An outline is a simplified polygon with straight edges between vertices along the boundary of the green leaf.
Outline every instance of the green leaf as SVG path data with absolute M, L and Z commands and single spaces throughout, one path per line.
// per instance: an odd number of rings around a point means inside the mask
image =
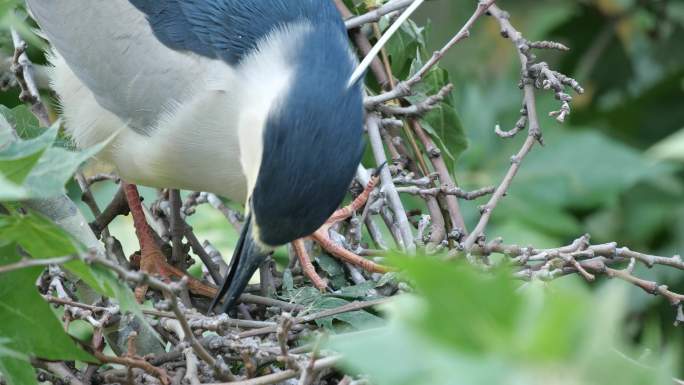
M 424 51 L 425 47 L 425 40 L 424 38 L 425 28 L 420 27 L 412 21 L 408 19 L 389 41 L 385 47 L 387 53 L 391 60 L 391 66 L 392 72 L 396 77 L 405 78 L 409 73 L 412 61 L 416 52 Z
M 376 283 L 370 280 L 365 282 L 355 285 L 343 287 L 338 291 L 334 294 L 341 297 L 353 299 L 360 298 L 360 299 L 369 297 L 369 292 L 376 287 Z
M 354 329 L 359 330 L 380 326 L 385 323 L 383 319 L 363 310 L 356 311 L 338 314 L 333 316 L 319 319 L 314 321 L 320 326 L 330 330 L 335 330 L 333 323 L 336 320 L 344 322 Z M 322 296 L 312 305 L 311 312 L 316 312 L 328 309 L 333 309 L 348 304 L 349 302 L 339 298 Z
M 15 242 L 34 258 L 46 258 L 70 255 L 78 253 L 78 249 L 68 234 L 52 223 L 48 220 L 39 215 L 30 213 L 26 215 L 6 216 L 0 216 L 0 240 L 7 242 Z
M 25 215 L 5 216 L 0 216 L 0 244 L 16 243 L 33 258 L 47 258 L 78 254 L 82 251 L 80 246 L 74 241 L 70 235 L 47 219 L 35 213 L 30 213 Z M 90 287 L 102 295 L 113 298 L 118 298 L 122 311 L 132 311 L 142 316 L 141 311 L 134 298 L 130 289 L 126 286 L 110 271 L 98 265 L 88 265 L 80 260 L 74 260 L 63 266 Z
M 0 187 L 7 187 L 0 190 L 0 200 L 22 200 L 36 198 L 46 198 L 56 196 L 65 192 L 64 186 L 73 175 L 81 164 L 102 150 L 109 140 L 87 149 L 75 152 L 68 151 L 63 148 L 53 146 L 59 130 L 57 124 L 35 138 L 24 140 L 14 137 L 11 133 L 10 124 L 30 137 L 40 130 L 35 127 L 35 119 L 25 115 L 25 110 L 18 108 L 11 110 L 2 107 L 0 111 L 0 165 Z M 12 119 L 10 123 L 7 118 Z
M 0 372 L 8 381 L 9 385 L 37 385 L 36 375 L 34 369 L 31 365 L 28 356 L 5 346 L 11 343 L 10 339 L 2 338 L 0 340 Z
M 54 127 L 37 138 L 24 141 L 20 140 L 14 140 L 1 146 L 0 155 L 0 173 L 7 179 L 17 184 L 22 184 L 33 168 L 38 162 L 47 148 L 51 146 L 57 136 L 58 128 Z M 8 123 L 0 120 L 0 124 L 4 124 Z
M 450 94 L 431 111 L 421 118 L 422 125 L 436 143 L 446 158 L 449 170 L 453 173 L 458 157 L 468 147 L 468 143 L 463 126 L 460 119 L 453 96 Z M 426 74 L 423 81 L 414 88 L 414 95 L 406 98 L 413 103 L 420 103 L 430 96 L 437 94 L 443 87 L 451 83 L 448 72 L 441 68 L 435 67 Z M 423 62 L 418 56 L 412 64 L 410 73 L 415 73 L 423 66 Z
M 427 299 L 424 319 L 430 322 L 419 321 L 420 325 L 415 325 L 434 338 L 436 342 L 452 348 L 457 347 L 462 351 L 484 352 L 498 341 L 504 341 L 509 338 L 516 324 L 516 315 L 521 305 L 521 299 L 515 296 L 508 296 L 507 301 L 501 301 L 499 296 L 516 291 L 514 282 L 504 276 L 505 272 L 500 272 L 491 276 L 474 273 L 470 267 L 457 264 L 447 264 L 431 258 L 411 259 L 413 258 L 394 258 L 395 264 L 406 272 L 410 280 L 414 281 L 420 293 Z M 469 313 L 468 320 L 464 319 L 463 313 Z
M 379 287 L 378 288 L 397 281 L 397 275 L 399 275 L 395 272 L 388 272 L 383 275 L 377 282 L 376 287 Z
M 318 264 L 327 274 L 330 280 L 330 285 L 334 288 L 340 288 L 348 284 L 347 282 L 344 268 L 341 263 L 337 259 L 332 257 L 327 254 L 323 253 L 319 253 L 315 258 Z
M 389 318 L 389 326 L 361 332 L 331 336 L 330 347 L 344 355 L 344 365 L 348 371 L 368 375 L 377 385 L 466 385 L 511 384 L 543 385 L 554 383 L 573 385 L 599 385 L 616 383 L 630 385 L 670 384 L 672 379 L 674 356 L 666 349 L 656 346 L 650 359 L 638 358 L 640 352 L 618 335 L 619 325 L 625 314 L 626 297 L 623 285 L 610 285 L 593 297 L 579 281 L 565 280 L 552 282 L 550 290 L 546 290 L 547 284 L 529 284 L 522 288 L 505 272 L 480 272 L 468 267 L 423 256 L 419 258 L 397 257 L 391 258 L 415 284 L 418 295 L 399 296 L 385 308 Z
M 26 105 L 22 104 L 10 109 L 4 106 L 0 106 L 0 113 L 18 134 L 20 138 L 27 139 L 35 138 L 43 134 L 46 130 L 45 128 L 41 128 L 38 120 L 29 108 Z
M 35 282 L 43 269 L 39 267 L 34 267 L 3 273 L 0 279 L 0 317 L 3 321 L 0 325 L 0 336 L 11 336 L 11 341 L 6 346 L 23 354 L 50 360 L 75 360 L 93 362 L 94 358 L 79 348 L 64 331 L 63 327 L 47 304 L 36 290 Z M 17 248 L 11 244 L 0 249 L 0 264 L 4 264 L 16 262 L 21 259 L 12 251 Z
M 656 159 L 665 160 L 672 160 L 681 162 L 684 161 L 684 129 L 681 130 L 671 135 L 654 145 L 648 152 L 649 155 Z
M 0 175 L 0 201 L 16 201 L 26 199 L 28 196 L 28 191 L 24 188 L 6 179 L 4 176 Z
M 26 180 L 25 185 L 33 198 L 42 198 L 49 197 L 64 193 L 64 186 L 77 170 L 80 165 L 100 151 L 108 143 L 105 142 L 87 149 L 76 152 L 67 151 L 61 148 L 53 147 L 48 149 L 28 176 Z

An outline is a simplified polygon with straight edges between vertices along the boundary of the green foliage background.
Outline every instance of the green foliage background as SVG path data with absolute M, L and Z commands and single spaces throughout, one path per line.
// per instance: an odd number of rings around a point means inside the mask
M 684 2 L 620 0 L 580 1 L 551 0 L 547 1 L 502 1 L 498 5 L 510 12 L 512 22 L 529 40 L 557 40 L 572 48 L 568 53 L 543 52 L 539 55 L 554 68 L 577 78 L 588 92 L 574 98 L 573 113 L 566 124 L 560 125 L 553 118 L 541 117 L 546 146 L 534 151 L 526 161 L 510 192 L 495 213 L 489 236 L 503 236 L 506 243 L 551 247 L 566 243 L 584 232 L 590 232 L 593 242 L 616 241 L 633 249 L 666 256 L 681 253 L 684 248 L 684 176 L 682 169 L 684 154 L 684 53 L 681 48 L 684 37 Z M 518 117 L 520 92 L 515 86 L 519 75 L 519 63 L 510 42 L 501 38 L 496 24 L 485 19 L 472 31 L 471 38 L 458 45 L 443 62 L 455 84 L 455 102 L 469 146 L 459 159 L 455 173 L 460 183 L 470 188 L 497 184 L 523 137 L 506 142 L 492 133 L 497 122 L 505 129 L 512 127 Z M 645 320 L 657 322 L 666 332 L 661 338 L 666 342 L 684 341 L 681 329 L 672 328 L 673 309 L 658 298 L 646 296 L 634 287 L 628 292 L 629 323 L 634 339 L 639 339 Z M 435 1 L 426 3 L 420 17 L 430 20 L 429 51 L 440 47 L 472 13 L 472 1 Z M 667 282 L 673 290 L 684 290 L 684 280 L 679 272 L 640 268 L 637 275 L 660 282 Z M 540 92 L 540 112 L 555 110 L 552 95 Z M 478 213 L 473 203 L 467 213 L 472 224 Z

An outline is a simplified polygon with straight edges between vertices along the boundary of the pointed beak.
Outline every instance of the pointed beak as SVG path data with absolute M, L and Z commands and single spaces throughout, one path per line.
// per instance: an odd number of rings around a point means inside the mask
M 259 267 L 271 252 L 260 249 L 252 235 L 252 225 L 251 214 L 246 219 L 234 253 L 228 273 L 217 295 L 212 302 L 210 309 L 216 309 L 217 314 L 228 312 L 237 302 L 252 276 Z

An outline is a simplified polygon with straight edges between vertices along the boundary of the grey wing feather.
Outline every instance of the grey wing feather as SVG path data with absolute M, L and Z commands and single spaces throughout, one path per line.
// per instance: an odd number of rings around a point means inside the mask
M 172 108 L 196 88 L 206 70 L 206 61 L 194 56 L 175 51 L 158 41 L 143 14 L 126 0 L 26 0 L 29 10 L 54 48 L 58 51 L 78 78 L 92 91 L 100 105 L 118 116 L 137 131 L 144 132 L 156 122 L 168 108 Z

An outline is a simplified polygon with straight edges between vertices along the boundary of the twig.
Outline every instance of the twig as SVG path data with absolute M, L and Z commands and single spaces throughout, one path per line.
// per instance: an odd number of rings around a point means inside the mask
M 350 18 L 345 21 L 345 25 L 347 29 L 352 29 L 360 27 L 366 24 L 377 22 L 384 16 L 394 12 L 400 11 L 408 7 L 414 0 L 396 0 L 388 3 L 380 7 L 361 15 Z
M 447 84 L 438 91 L 438 93 L 429 96 L 421 102 L 409 106 L 403 107 L 382 104 L 377 105 L 377 109 L 384 114 L 397 116 L 397 115 L 414 117 L 424 115 L 438 106 L 448 95 L 454 88 L 453 84 Z
M 471 191 L 466 191 L 457 187 L 450 188 L 444 185 L 443 186 L 431 188 L 421 188 L 417 186 L 397 187 L 397 192 L 422 196 L 437 196 L 441 194 L 446 195 L 452 195 L 458 198 L 466 200 L 474 200 L 491 194 L 495 191 L 495 187 L 486 187 Z
M 392 179 L 389 168 L 383 167 L 380 173 L 382 191 L 388 199 L 391 207 L 396 219 L 396 223 L 400 229 L 403 243 L 401 247 L 411 253 L 415 251 L 415 245 L 409 221 L 398 193 Z M 376 162 L 379 165 L 385 164 L 387 160 L 382 142 L 382 138 L 380 134 L 380 118 L 374 113 L 370 113 L 367 118 L 366 125 L 371 145 Z
M 509 22 L 507 13 L 499 9 L 496 5 L 492 5 L 488 11 L 495 17 L 501 26 L 503 35 L 510 38 L 518 50 L 523 76 L 523 95 L 526 114 L 529 126 L 528 135 L 521 149 L 511 160 L 511 166 L 489 201 L 482 209 L 481 218 L 473 231 L 462 244 L 463 249 L 469 252 L 480 237 L 484 236 L 484 231 L 494 210 L 500 201 L 506 194 L 524 159 L 529 153 L 536 142 L 542 142 L 541 130 L 536 107 L 535 88 L 531 81 L 526 75 L 528 71 L 529 59 L 524 48 L 522 36 Z
M 172 189 L 167 193 L 169 194 L 170 210 L 169 220 L 170 226 L 170 231 L 172 239 L 172 259 L 171 264 L 178 267 L 184 267 L 185 254 L 183 250 L 183 243 L 182 243 L 185 225 L 182 220 L 180 211 L 182 202 L 181 201 L 180 191 L 176 189 Z
M 243 293 L 240 297 L 240 302 L 245 303 L 249 303 L 261 305 L 266 306 L 271 306 L 280 308 L 285 311 L 292 312 L 296 311 L 300 311 L 304 309 L 304 307 L 300 305 L 286 302 L 279 300 L 247 293 Z
M 32 360 L 32 364 L 37 367 L 42 368 L 52 373 L 62 380 L 71 385 L 84 385 L 84 383 L 76 377 L 66 365 L 62 362 L 51 362 L 39 360 Z
M 294 370 L 298 370 L 298 367 L 294 358 L 289 353 L 288 341 L 290 331 L 294 325 L 294 321 L 292 317 L 289 313 L 283 313 L 281 316 L 276 329 L 276 337 L 280 350 L 281 355 L 279 358 L 280 361 L 284 361 L 288 368 Z
M 435 144 L 433 140 L 427 134 L 418 120 L 412 119 L 410 122 L 419 139 L 422 143 L 429 157 L 434 169 L 438 174 L 441 187 L 449 190 L 457 188 L 455 183 L 447 167 L 441 152 Z M 462 235 L 467 234 L 467 228 L 461 212 L 460 206 L 455 196 L 447 195 L 444 197 L 452 228 L 457 231 Z
M 44 266 L 54 265 L 58 265 L 65 264 L 78 258 L 74 256 L 66 256 L 64 257 L 53 258 L 47 259 L 33 259 L 25 258 L 15 263 L 0 266 L 0 274 L 31 267 Z
M 91 353 L 102 363 L 110 363 L 141 369 L 151 374 L 160 380 L 165 385 L 170 385 L 170 378 L 164 369 L 156 367 L 144 360 L 140 358 L 124 356 L 125 357 L 120 357 L 108 356 L 95 349 L 90 349 Z
M 187 283 L 187 277 L 183 277 L 179 283 L 168 285 L 159 280 L 141 272 L 131 272 L 105 259 L 95 256 L 88 257 L 89 262 L 99 264 L 117 273 L 121 278 L 141 286 L 149 286 L 164 293 L 165 297 L 169 303 L 170 309 L 180 323 L 184 332 L 186 341 L 192 346 L 198 356 L 213 368 L 218 377 L 223 380 L 231 380 L 233 377 L 228 368 L 223 362 L 218 362 L 197 340 L 194 336 L 186 318 L 179 306 L 176 295 Z
M 215 359 L 202 345 L 195 337 L 189 324 L 187 319 L 181 310 L 176 297 L 176 291 L 168 287 L 162 289 L 165 295 L 165 297 L 169 302 L 171 310 L 175 315 L 181 326 L 184 332 L 184 338 L 190 345 L 199 358 L 200 358 L 212 367 L 218 378 L 229 381 L 234 378 L 228 367 L 221 361 Z M 187 282 L 184 278 L 179 285 L 183 285 Z
M 21 89 L 21 93 L 19 99 L 23 102 L 30 104 L 32 113 L 37 117 L 41 125 L 45 127 L 50 127 L 51 123 L 47 109 L 41 100 L 39 91 L 34 78 L 33 73 L 32 64 L 26 53 L 27 45 L 15 29 L 10 29 L 11 35 L 14 46 L 14 52 L 12 68 L 11 68 L 15 75 L 18 83 Z
M 496 189 L 488 203 L 481 208 L 482 215 L 476 227 L 463 243 L 463 249 L 469 252 L 481 236 L 482 237 L 493 211 L 503 197 L 504 197 L 518 172 L 523 159 L 527 156 L 533 147 L 537 140 L 534 135 L 529 135 L 526 139 L 522 147 L 516 155 L 512 158 L 510 167 L 503 179 L 501 183 Z M 533 96 L 530 103 L 534 104 Z M 529 109 L 534 111 L 534 108 Z
M 186 372 L 184 378 L 192 385 L 199 385 L 200 381 L 197 366 L 198 366 L 198 362 L 197 358 L 194 353 L 192 348 L 188 348 L 184 350 L 184 354 L 186 359 Z
M 319 353 L 322 337 L 318 335 L 314 344 L 311 354 L 309 362 L 302 371 L 299 381 L 298 385 L 312 385 L 316 377 L 315 363 L 319 357 Z
M 123 186 L 120 186 L 110 203 L 107 206 L 100 214 L 96 216 L 95 221 L 90 224 L 97 236 L 101 236 L 102 231 L 117 217 L 121 215 L 125 216 L 129 214 L 130 210 L 124 194 Z
M 300 374 L 298 370 L 291 369 L 252 379 L 241 381 L 223 383 L 207 384 L 210 385 L 271 385 L 280 383 L 289 379 L 294 378 Z M 317 360 L 313 368 L 314 372 L 333 367 L 341 361 L 341 356 L 332 356 Z
M 470 33 L 469 31 L 477 20 L 486 13 L 489 8 L 494 4 L 495 0 L 480 1 L 474 13 L 453 38 L 443 46 L 440 50 L 435 52 L 431 58 L 409 79 L 400 83 L 392 90 L 379 95 L 366 98 L 365 102 L 366 108 L 372 108 L 377 105 L 391 100 L 396 99 L 410 95 L 412 87 L 419 83 L 423 78 L 444 56 L 449 50 L 459 42 L 468 37 Z

